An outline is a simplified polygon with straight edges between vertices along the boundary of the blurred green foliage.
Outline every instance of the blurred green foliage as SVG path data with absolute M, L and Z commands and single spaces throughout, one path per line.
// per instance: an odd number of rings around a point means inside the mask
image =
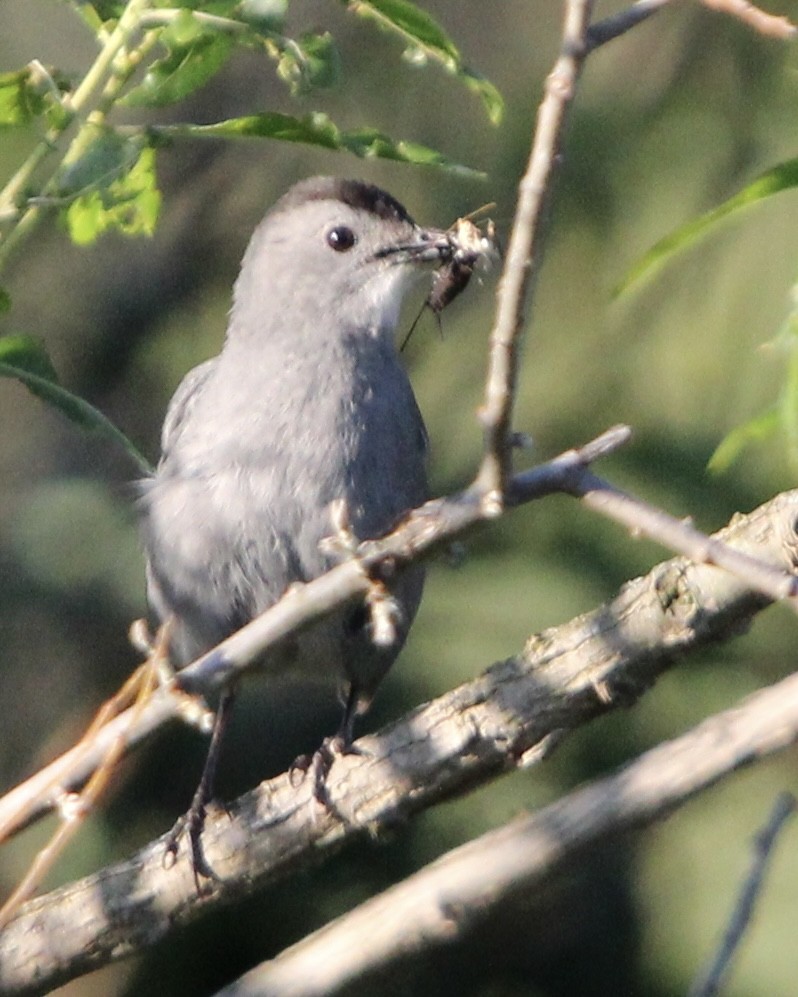
M 635 293 L 615 301 L 612 290 L 646 250 L 670 231 L 724 202 L 766 170 L 795 156 L 795 52 L 696 6 L 675 5 L 631 34 L 593 54 L 581 81 L 552 212 L 547 255 L 527 336 L 516 422 L 536 440 L 532 459 L 543 459 L 622 420 L 635 428 L 634 442 L 599 469 L 613 481 L 710 531 L 795 481 L 778 445 L 750 445 L 724 475 L 708 475 L 707 462 L 725 435 L 772 404 L 782 359 L 763 349 L 791 313 L 796 267 L 796 194 L 768 199 L 688 249 Z M 319 172 L 353 173 L 352 162 L 325 149 L 280 143 L 248 145 L 211 141 L 160 148 L 161 220 L 151 239 L 131 241 L 112 234 L 79 251 L 59 229 L 41 227 L 16 258 L 7 281 L 13 304 L 2 323 L 42 338 L 63 382 L 111 418 L 153 460 L 165 404 L 186 369 L 218 350 L 238 259 L 264 208 L 297 178 Z M 0 770 L 9 785 L 67 746 L 134 664 L 124 633 L 132 616 L 143 612 L 143 565 L 136 547 L 130 464 L 102 437 L 79 435 L 11 381 L 0 389 L 0 624 L 6 697 L 14 703 L 0 748 Z M 754 769 L 702 797 L 661 826 L 594 850 L 553 885 L 384 988 L 385 995 L 681 995 L 716 941 L 749 859 L 750 840 L 779 789 L 795 787 L 794 754 Z M 773 609 L 739 640 L 691 659 L 663 679 L 634 709 L 611 716 L 571 736 L 549 762 L 431 811 L 389 841 L 350 855 L 201 925 L 148 956 L 73 985 L 68 993 L 206 995 L 240 971 L 462 840 L 555 797 L 793 668 L 795 623 L 787 609 Z M 422 72 L 395 59 L 404 42 L 350 17 L 342 5 L 306 0 L 292 28 L 322 22 L 335 39 L 346 84 L 325 93 L 324 110 L 344 133 L 374 126 L 485 171 L 487 181 L 363 159 L 354 172 L 393 191 L 420 221 L 442 225 L 492 199 L 500 235 L 505 235 L 542 85 L 556 50 L 561 5 L 545 0 L 463 5 L 462 0 L 429 0 L 423 6 L 455 39 L 464 64 L 478 65 L 506 97 L 506 112 L 498 130 L 478 111 L 455 76 Z M 368 721 L 371 729 L 515 652 L 527 635 L 609 599 L 621 583 L 667 556 L 562 497 L 521 509 L 469 538 L 462 565 L 434 564 L 418 622 Z M 477 280 L 444 316 L 443 338 L 425 317 L 405 352 L 432 438 L 432 472 L 437 491 L 461 486 L 473 473 L 481 442 L 474 412 L 480 402 L 494 275 Z M 170 825 L 193 791 L 204 745 L 189 732 L 172 731 L 126 764 L 114 797 L 57 875 L 70 878 L 141 844 Z M 327 732 L 337 706 L 319 694 L 299 718 L 296 692 L 253 683 L 245 690 L 223 764 L 230 794 L 279 769 Z M 798 879 L 794 826 L 784 834 L 756 921 L 726 989 L 728 997 L 789 997 L 795 991 L 791 947 Z M 38 0 L 5 0 L 0 70 L 10 72 L 34 58 L 76 74 L 94 50 L 65 7 Z M 296 116 L 295 100 L 248 48 L 237 48 L 179 115 L 200 124 L 244 117 L 255 104 Z M 33 141 L 13 129 L 0 148 L 0 174 L 9 176 Z M 0 871 L 5 887 L 19 875 L 21 852 L 39 842 L 37 828 L 21 838 Z M 180 123 L 170 105 L 156 112 L 159 127 Z M 796 19 L 798 3 L 771 4 Z M 317 108 L 300 95 L 300 118 Z
M 783 438 L 785 455 L 792 470 L 798 469 L 798 347 L 798 311 L 795 306 L 798 295 L 798 287 L 793 287 L 792 297 L 794 305 L 783 324 L 782 329 L 769 346 L 786 358 L 783 384 L 776 403 L 732 430 L 719 444 L 709 461 L 710 469 L 720 472 L 728 470 L 744 447 L 753 444 L 762 444 L 776 436 Z M 798 159 L 791 159 L 774 166 L 721 204 L 662 238 L 637 262 L 621 283 L 619 293 L 627 292 L 664 265 L 672 258 L 690 247 L 703 237 L 714 232 L 721 222 L 745 208 L 749 208 L 776 194 L 793 190 L 798 184 Z

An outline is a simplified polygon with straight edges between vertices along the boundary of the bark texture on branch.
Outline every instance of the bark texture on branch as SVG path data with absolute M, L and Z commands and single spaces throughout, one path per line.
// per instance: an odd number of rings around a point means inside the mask
M 520 654 L 494 665 L 477 679 L 416 710 L 377 735 L 360 740 L 364 755 L 343 757 L 334 764 L 327 783 L 334 808 L 329 812 L 318 809 L 308 781 L 296 788 L 282 775 L 239 799 L 227 814 L 209 820 L 204 839 L 207 858 L 222 879 L 198 898 L 190 863 L 183 852 L 174 868 L 163 869 L 163 841 L 154 842 L 132 858 L 28 903 L 0 936 L 0 991 L 7 993 L 43 992 L 77 975 L 155 943 L 179 923 L 189 922 L 220 903 L 229 903 L 357 839 L 366 838 L 443 799 L 519 765 L 536 763 L 562 733 L 614 708 L 631 704 L 684 652 L 738 634 L 770 600 L 720 568 L 675 557 L 623 586 L 615 600 L 562 626 L 531 636 Z M 778 568 L 792 571 L 796 565 L 798 493 L 789 491 L 722 530 L 718 537 Z
M 355 983 L 367 994 L 372 984 L 416 956 L 455 941 L 465 930 L 472 930 L 511 897 L 539 886 L 569 859 L 602 839 L 661 818 L 733 771 L 793 744 L 798 738 L 798 674 L 755 694 L 735 708 L 713 716 L 679 738 L 657 746 L 611 776 L 591 783 L 539 811 L 458 847 L 400 883 L 331 922 L 219 992 L 218 997 L 334 997 Z M 700 992 L 703 997 L 716 993 L 717 988 Z

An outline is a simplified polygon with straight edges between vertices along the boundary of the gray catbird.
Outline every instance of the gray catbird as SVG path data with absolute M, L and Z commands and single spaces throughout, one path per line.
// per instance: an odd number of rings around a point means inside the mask
M 150 604 L 161 621 L 171 620 L 171 655 L 177 668 L 200 655 L 274 603 L 293 582 L 312 580 L 335 563 L 323 541 L 335 532 L 329 511 L 334 500 L 344 500 L 353 533 L 361 540 L 381 535 L 427 498 L 424 424 L 393 342 L 403 296 L 426 263 L 447 264 L 454 257 L 450 232 L 419 228 L 394 197 L 367 183 L 318 176 L 295 185 L 274 205 L 251 238 L 236 285 L 225 343 L 220 355 L 191 370 L 175 393 L 163 426 L 161 459 L 155 475 L 142 486 L 141 508 Z M 420 601 L 424 570 L 414 565 L 397 578 L 392 592 L 399 610 L 395 640 L 387 647 L 372 640 L 370 616 L 364 605 L 350 606 L 302 633 L 268 659 L 269 672 L 294 669 L 342 682 L 349 688 L 339 738 L 345 746 L 351 741 L 353 717 L 364 709 L 402 646 Z M 187 818 L 195 871 L 208 876 L 199 841 L 215 760 L 214 755 Z M 226 693 L 217 713 L 216 745 L 232 698 Z

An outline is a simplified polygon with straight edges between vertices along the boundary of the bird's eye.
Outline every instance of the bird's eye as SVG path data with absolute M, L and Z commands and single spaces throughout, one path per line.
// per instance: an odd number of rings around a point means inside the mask
M 355 233 L 348 226 L 337 226 L 328 231 L 326 238 L 328 245 L 334 250 L 338 252 L 343 252 L 347 251 L 353 247 L 357 240 Z

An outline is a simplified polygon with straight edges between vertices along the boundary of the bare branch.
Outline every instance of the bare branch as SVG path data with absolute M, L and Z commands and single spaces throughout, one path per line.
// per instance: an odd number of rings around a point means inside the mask
M 490 353 L 484 400 L 480 413 L 484 438 L 483 460 L 475 483 L 487 511 L 500 512 L 511 471 L 512 442 L 511 433 L 512 409 L 516 384 L 519 346 L 525 316 L 524 309 L 542 263 L 543 221 L 563 137 L 567 110 L 572 100 L 587 50 L 587 33 L 593 5 L 592 0 L 566 0 L 561 53 L 547 79 L 545 97 L 538 110 L 536 130 L 526 171 L 519 185 L 519 195 L 502 276 L 498 287 L 495 318 L 490 337 Z
M 737 707 L 711 717 L 680 738 L 657 746 L 611 776 L 588 785 L 539 811 L 455 849 L 397 885 L 333 921 L 220 991 L 217 997 L 334 997 L 356 981 L 361 992 L 368 992 L 373 975 L 400 968 L 403 961 L 451 942 L 467 928 L 472 928 L 515 893 L 540 885 L 576 854 L 606 837 L 662 819 L 700 792 L 735 771 L 798 741 L 798 675 L 755 694 Z M 769 839 L 774 837 L 777 827 L 767 829 Z
M 798 30 L 789 20 L 786 16 L 778 16 L 767 13 L 747 0 L 699 0 L 703 5 L 711 9 L 724 13 L 742 21 L 755 30 L 764 35 L 782 39 L 792 39 Z
M 53 762 L 7 793 L 0 801 L 0 836 L 5 839 L 51 811 L 58 809 L 64 796 L 79 789 L 103 763 L 104 759 L 122 748 L 127 750 L 170 722 L 185 717 L 185 708 L 178 691 L 163 686 L 135 713 L 129 708 L 88 736 Z
M 587 47 L 590 52 L 632 29 L 652 15 L 656 13 L 671 2 L 671 0 L 638 0 L 631 7 L 626 10 L 607 17 L 591 26 L 588 31 L 587 38 Z
M 579 477 L 574 493 L 580 496 L 588 507 L 628 527 L 633 535 L 644 536 L 657 541 L 670 550 L 681 553 L 695 563 L 713 564 L 747 580 L 751 587 L 777 601 L 789 601 L 793 609 L 798 611 L 798 578 L 764 564 L 756 558 L 740 552 L 696 529 L 689 520 L 681 520 L 612 486 L 586 470 Z
M 754 842 L 754 859 L 718 951 L 705 971 L 701 973 L 689 992 L 689 997 L 714 997 L 718 992 L 723 978 L 751 920 L 756 902 L 762 889 L 767 866 L 778 836 L 787 821 L 795 812 L 798 802 L 792 794 L 786 792 L 779 795 L 767 823 L 758 833 Z
M 614 601 L 562 626 L 529 638 L 521 655 L 496 664 L 477 679 L 416 710 L 391 727 L 357 742 L 364 754 L 338 758 L 326 781 L 332 809 L 319 810 L 309 779 L 297 788 L 285 774 L 241 798 L 229 812 L 210 817 L 202 839 L 206 856 L 221 878 L 198 898 L 189 857 L 181 853 L 173 868 L 163 869 L 164 840 L 156 841 L 129 860 L 26 904 L 0 936 L 0 992 L 23 993 L 34 977 L 43 989 L 154 943 L 180 923 L 189 922 L 220 903 L 228 903 L 331 854 L 346 843 L 369 837 L 446 798 L 484 782 L 513 767 L 537 764 L 565 733 L 602 714 L 635 701 L 675 660 L 691 650 L 738 633 L 770 600 L 727 571 L 677 558 L 626 584 Z M 781 570 L 794 566 L 798 491 L 781 496 L 723 530 L 718 539 Z
M 0 841 L 56 808 L 64 795 L 79 789 L 98 767 L 112 747 L 122 742 L 128 750 L 169 722 L 185 718 L 187 699 L 183 690 L 204 692 L 224 686 L 261 658 L 269 647 L 358 595 L 367 594 L 382 571 L 388 577 L 400 563 L 429 552 L 478 523 L 482 517 L 480 501 L 469 491 L 448 498 L 433 500 L 411 514 L 390 536 L 359 545 L 358 554 L 308 584 L 293 586 L 277 604 L 162 686 L 134 716 L 129 710 L 119 715 L 60 757 L 0 799 Z M 617 427 L 579 449 L 571 450 L 552 461 L 524 474 L 524 501 L 571 488 L 571 479 L 585 463 L 613 452 L 629 439 L 629 430 Z M 190 703 L 194 708 L 191 719 L 200 707 Z
M 110 780 L 111 774 L 123 751 L 121 737 L 109 745 L 108 751 L 80 794 L 63 793 L 57 801 L 61 822 L 49 841 L 37 854 L 30 868 L 0 909 L 0 929 L 5 925 L 19 906 L 33 895 L 43 878 L 52 867 L 68 843 L 75 835 L 94 806 Z M 144 665 L 135 671 L 117 695 L 101 709 L 83 740 L 90 740 L 103 725 L 135 696 L 132 712 L 133 717 L 150 693 L 154 675 L 154 668 Z
M 773 15 L 762 10 L 746 0 L 697 0 L 704 6 L 742 21 L 761 34 L 776 38 L 789 40 L 795 36 L 797 29 L 786 16 Z M 590 52 L 625 33 L 669 4 L 672 0 L 639 0 L 625 10 L 607 17 L 591 26 L 587 36 L 587 47 Z
M 101 763 L 112 745 L 123 744 L 128 750 L 166 723 L 186 716 L 185 691 L 202 693 L 223 687 L 261 660 L 267 649 L 356 596 L 366 594 L 383 574 L 387 578 L 406 562 L 425 555 L 481 522 L 487 515 L 479 496 L 469 489 L 461 494 L 427 502 L 387 537 L 359 544 L 356 556 L 307 584 L 293 586 L 277 604 L 178 674 L 151 697 L 134 719 L 127 710 L 79 745 L 0 799 L 0 837 L 9 835 L 54 809 L 64 794 L 78 789 Z M 771 600 L 790 600 L 795 605 L 798 582 L 780 562 L 732 549 L 716 538 L 709 538 L 690 525 L 620 491 L 591 473 L 587 464 L 614 451 L 629 439 L 628 427 L 615 427 L 581 448 L 570 450 L 549 462 L 515 476 L 508 490 L 508 504 L 514 506 L 558 492 L 580 496 L 588 506 L 698 563 L 715 564 L 735 573 L 746 587 Z

